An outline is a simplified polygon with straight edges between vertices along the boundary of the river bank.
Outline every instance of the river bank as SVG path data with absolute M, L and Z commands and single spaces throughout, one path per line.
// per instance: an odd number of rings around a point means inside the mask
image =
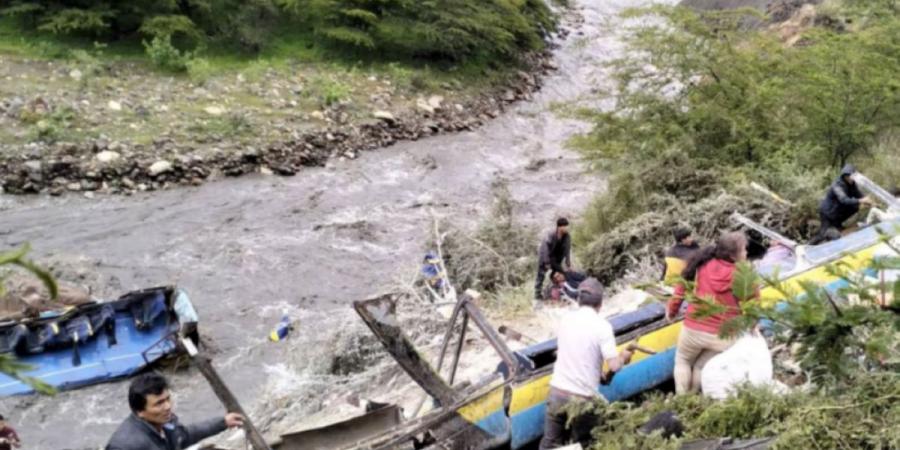
M 265 62 L 206 74 L 201 78 L 155 72 L 144 64 L 110 59 L 77 49 L 69 59 L 57 60 L 30 59 L 19 54 L 0 54 L 0 169 L 0 192 L 14 194 L 82 192 L 89 197 L 97 194 L 130 194 L 185 185 L 199 185 L 209 180 L 252 173 L 294 175 L 304 167 L 321 166 L 331 159 L 354 159 L 366 151 L 440 134 L 472 130 L 499 116 L 515 102 L 531 99 L 549 73 L 557 69 L 549 49 L 524 56 L 519 67 L 492 69 L 479 74 L 461 73 L 463 69 L 407 68 L 394 64 L 353 67 L 293 62 Z M 548 38 L 559 43 L 569 30 L 565 26 Z

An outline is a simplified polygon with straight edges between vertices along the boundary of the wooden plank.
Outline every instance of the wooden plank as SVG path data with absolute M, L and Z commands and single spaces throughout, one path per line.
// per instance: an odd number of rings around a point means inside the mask
M 210 386 L 227 411 L 241 414 L 244 418 L 244 430 L 247 438 L 254 450 L 272 450 L 254 425 L 234 395 L 224 382 L 213 366 L 210 359 L 204 355 L 200 354 L 192 342 L 188 339 L 181 338 L 181 343 L 196 366 L 207 380 Z

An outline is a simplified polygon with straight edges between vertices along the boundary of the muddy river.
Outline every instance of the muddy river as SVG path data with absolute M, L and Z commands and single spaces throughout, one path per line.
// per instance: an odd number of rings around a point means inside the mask
M 432 212 L 447 221 L 473 226 L 490 207 L 492 183 L 505 179 L 522 221 L 543 227 L 560 214 L 577 215 L 595 193 L 605 188 L 603 177 L 590 169 L 564 144 L 571 135 L 587 129 L 587 124 L 552 113 L 555 104 L 585 101 L 610 83 L 603 62 L 622 54 L 618 12 L 641 1 L 605 0 L 575 2 L 578 19 L 569 23 L 573 31 L 554 53 L 558 68 L 532 100 L 518 105 L 479 130 L 403 143 L 347 161 L 334 161 L 324 168 L 306 170 L 294 177 L 250 176 L 186 188 L 121 197 L 0 197 L 0 240 L 4 248 L 30 241 L 36 259 L 49 258 L 80 263 L 109 282 L 96 289 L 116 295 L 131 289 L 174 283 L 187 289 L 201 314 L 201 330 L 214 350 L 217 367 L 249 410 L 265 413 L 264 426 L 278 429 L 328 408 L 336 390 L 352 390 L 371 382 L 358 374 L 334 373 L 334 356 L 354 347 L 361 326 L 348 303 L 388 290 L 415 271 L 431 229 Z M 128 411 L 125 382 L 103 384 L 50 397 L 24 397 L 0 400 L 0 411 L 12 420 L 28 449 L 99 449 Z M 179 416 L 188 422 L 221 413 L 221 408 L 198 372 L 182 370 L 172 374 Z M 288 342 L 267 343 L 266 334 L 285 312 L 295 319 L 297 330 Z M 225 439 L 235 448 L 243 448 L 243 440 Z M 589 103 L 602 108 L 602 100 Z

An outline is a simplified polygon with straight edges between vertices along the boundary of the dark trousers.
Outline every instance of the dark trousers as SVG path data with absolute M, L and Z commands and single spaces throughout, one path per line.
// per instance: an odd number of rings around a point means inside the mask
M 819 215 L 820 219 L 820 227 L 815 237 L 810 241 L 809 245 L 817 245 L 822 243 L 839 239 L 841 236 L 841 231 L 843 228 L 842 223 L 834 223 L 832 220 L 820 213 Z
M 549 268 L 545 265 L 538 263 L 537 274 L 534 289 L 534 298 L 538 300 L 543 300 L 543 284 L 545 276 Z
M 574 419 L 569 428 L 565 427 L 569 418 L 562 408 L 571 401 L 591 401 L 584 398 L 567 394 L 551 387 L 546 407 L 543 438 L 540 442 L 539 450 L 547 450 L 562 447 L 570 441 L 578 442 L 586 449 L 591 439 L 591 430 L 599 424 L 599 419 L 595 414 L 586 413 Z

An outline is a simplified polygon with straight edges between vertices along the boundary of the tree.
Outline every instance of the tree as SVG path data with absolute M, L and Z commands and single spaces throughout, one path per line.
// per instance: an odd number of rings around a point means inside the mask
M 617 82 L 615 96 L 617 103 L 612 111 L 592 112 L 596 124 L 589 138 L 578 142 L 588 156 L 601 159 L 622 158 L 629 161 L 655 158 L 672 147 L 684 149 L 692 158 L 724 165 L 762 165 L 786 158 L 803 162 L 806 166 L 840 165 L 872 144 L 879 134 L 897 127 L 900 122 L 900 92 L 896 75 L 900 69 L 900 30 L 896 19 L 888 18 L 870 22 L 865 28 L 849 34 L 820 26 L 806 32 L 798 45 L 789 48 L 772 33 L 743 26 L 748 12 L 736 11 L 699 14 L 682 7 L 656 7 L 631 11 L 630 17 L 655 18 L 655 24 L 634 29 L 626 39 L 631 51 L 612 65 Z
M 867 151 L 881 132 L 900 126 L 900 117 L 896 114 L 900 108 L 900 82 L 896 75 L 900 67 L 900 21 L 893 19 L 857 32 L 837 33 L 821 30 L 809 35 L 807 45 L 798 49 L 793 72 L 795 90 L 790 102 L 802 120 L 797 139 L 817 144 L 824 150 L 831 166 L 843 166 L 855 154 Z

